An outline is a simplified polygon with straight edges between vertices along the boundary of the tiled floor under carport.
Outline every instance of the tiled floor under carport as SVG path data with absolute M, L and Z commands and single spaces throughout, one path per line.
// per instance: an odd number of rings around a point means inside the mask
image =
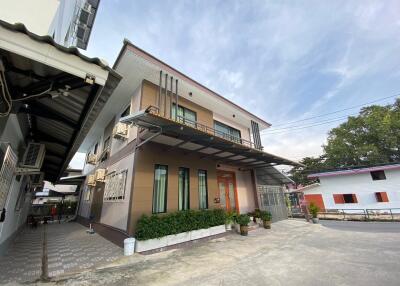
M 97 234 L 90 234 L 86 233 L 86 228 L 79 223 L 60 223 L 47 224 L 47 232 L 48 274 L 51 277 L 61 274 L 89 268 L 113 261 L 123 255 L 123 250 L 119 247 L 105 239 Z M 0 284 L 16 282 L 32 281 L 40 278 L 42 271 L 43 239 L 43 224 L 35 229 L 26 227 L 18 236 L 7 254 L 0 258 Z

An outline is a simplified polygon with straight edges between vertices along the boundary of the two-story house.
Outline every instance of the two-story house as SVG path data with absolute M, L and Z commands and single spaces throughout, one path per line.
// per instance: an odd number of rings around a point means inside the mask
M 297 163 L 265 152 L 261 144 L 260 131 L 269 127 L 269 123 L 247 111 L 125 40 L 123 47 L 113 67 L 123 78 L 89 132 L 80 150 L 88 154 L 84 170 L 87 177 L 81 200 L 79 214 L 81 222 L 90 219 L 103 225 L 126 232 L 130 235 L 134 234 L 136 222 L 141 215 L 191 209 L 223 208 L 244 213 L 252 211 L 259 206 L 257 195 L 257 183 L 266 178 L 273 181 L 274 175 L 257 178 L 257 169 L 266 168 L 280 164 L 293 165 Z

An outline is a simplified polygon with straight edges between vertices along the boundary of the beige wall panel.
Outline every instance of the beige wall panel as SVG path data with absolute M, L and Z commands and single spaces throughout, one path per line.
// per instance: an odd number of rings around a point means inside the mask
M 178 102 L 179 105 L 187 108 L 195 112 L 196 112 L 198 122 L 207 126 L 213 127 L 213 113 L 209 110 L 202 107 L 190 101 L 185 99 L 186 98 L 179 97 Z M 144 109 L 151 105 L 156 106 L 157 99 L 158 93 L 158 86 L 151 83 L 147 81 L 143 81 L 143 91 L 141 109 Z M 167 105 L 166 116 L 169 117 L 170 111 L 169 106 L 170 108 L 170 96 L 168 93 L 167 100 Z M 163 88 L 161 97 L 162 99 L 162 105 L 161 112 L 163 115 L 164 105 L 164 100 L 163 102 L 164 94 L 164 90 Z M 175 102 L 175 95 L 173 98 L 173 102 Z
M 191 153 L 186 154 L 184 150 L 172 150 L 166 151 L 167 146 L 161 145 L 154 143 L 147 143 L 141 147 L 137 154 L 135 168 L 135 176 L 133 194 L 132 222 L 136 224 L 137 219 L 143 214 L 152 214 L 152 208 L 153 189 L 154 175 L 154 170 L 155 164 L 168 165 L 168 178 L 167 201 L 167 212 L 172 212 L 178 210 L 178 171 L 179 167 L 186 167 L 190 169 L 190 209 L 199 209 L 198 186 L 198 170 L 202 169 L 207 171 L 208 181 L 208 204 L 209 208 L 214 208 L 219 207 L 219 204 L 214 203 L 214 199 L 217 195 L 217 190 L 216 165 L 214 161 L 205 159 L 200 159 L 200 155 Z

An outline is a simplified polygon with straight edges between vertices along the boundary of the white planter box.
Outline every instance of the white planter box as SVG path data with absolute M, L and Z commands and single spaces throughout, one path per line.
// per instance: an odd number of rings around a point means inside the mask
M 226 232 L 226 229 L 224 225 L 219 225 L 221 226 L 216 226 L 209 228 L 210 235 L 216 235 Z
M 173 245 L 185 242 L 190 241 L 190 232 L 185 232 L 183 233 L 176 234 L 174 235 L 170 235 L 166 236 L 167 240 L 167 245 Z
M 135 251 L 138 252 L 142 252 L 146 251 L 160 248 L 168 246 L 167 245 L 167 237 L 161 237 L 163 238 L 145 240 L 141 241 L 136 241 Z
M 210 234 L 209 229 L 198 229 L 200 230 L 195 230 L 190 232 L 191 241 L 192 240 L 200 239 L 205 237 L 210 236 Z
M 136 252 L 142 252 L 161 248 L 193 240 L 199 239 L 210 236 L 220 234 L 226 232 L 225 225 L 221 225 L 213 227 L 207 229 L 203 229 L 186 232 L 173 235 L 169 235 L 158 239 L 152 239 L 141 241 L 136 240 L 136 244 L 135 249 Z

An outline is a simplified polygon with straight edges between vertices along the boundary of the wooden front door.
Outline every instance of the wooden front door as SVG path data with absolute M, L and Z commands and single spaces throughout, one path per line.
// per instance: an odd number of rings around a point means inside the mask
M 226 209 L 228 211 L 237 211 L 238 209 L 238 199 L 237 194 L 236 181 L 234 172 L 222 171 L 218 171 L 218 177 L 217 177 L 219 192 L 220 203 L 222 207 Z

